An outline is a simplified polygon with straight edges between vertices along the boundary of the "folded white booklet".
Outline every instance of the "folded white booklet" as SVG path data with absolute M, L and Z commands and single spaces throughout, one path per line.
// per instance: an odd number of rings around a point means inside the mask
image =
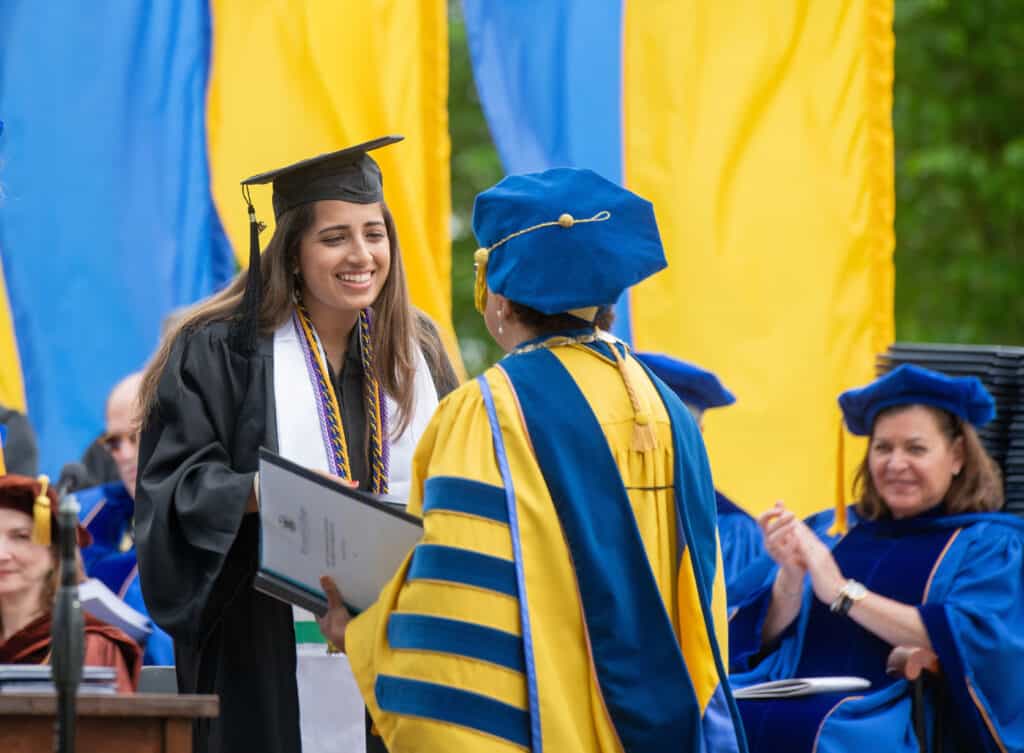
M 259 470 L 261 534 L 260 568 L 254 584 L 257 589 L 282 600 L 318 614 L 325 613 L 327 600 L 319 582 L 321 575 L 333 576 L 349 608 L 360 611 L 371 605 L 423 534 L 421 520 L 405 512 L 404 501 L 352 489 L 261 448 Z
M 0 665 L 0 695 L 13 694 L 55 694 L 56 687 L 52 679 L 52 667 L 48 665 Z M 80 695 L 111 694 L 116 693 L 116 673 L 113 667 L 85 666 L 78 690 Z
M 848 676 L 834 676 L 830 677 L 812 677 L 796 678 L 760 683 L 746 687 L 733 689 L 733 696 L 738 700 L 789 698 L 821 693 L 844 692 L 860 690 L 870 688 L 870 682 L 864 678 Z
M 99 579 L 89 579 L 78 586 L 80 604 L 83 610 L 98 619 L 121 630 L 138 643 L 144 642 L 152 632 L 151 624 L 148 617 L 134 609 L 116 595 Z

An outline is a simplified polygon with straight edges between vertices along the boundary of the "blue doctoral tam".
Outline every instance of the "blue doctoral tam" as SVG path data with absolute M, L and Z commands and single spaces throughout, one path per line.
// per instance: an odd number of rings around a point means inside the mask
M 539 173 L 509 176 L 475 198 L 472 228 L 482 248 L 487 249 L 486 282 L 490 290 L 548 315 L 589 307 L 613 305 L 624 290 L 667 266 L 652 203 L 587 169 L 558 168 Z
M 637 357 L 643 362 L 677 394 L 683 402 L 701 411 L 713 408 L 727 406 L 736 402 L 736 398 L 721 382 L 715 374 L 688 362 L 657 353 L 636 353 Z
M 846 391 L 838 397 L 847 427 L 852 434 L 862 436 L 870 435 L 876 418 L 881 411 L 891 407 L 903 405 L 926 405 L 944 410 L 979 428 L 993 419 L 995 415 L 994 400 L 977 377 L 952 377 L 911 364 L 903 364 L 884 376 L 863 387 Z

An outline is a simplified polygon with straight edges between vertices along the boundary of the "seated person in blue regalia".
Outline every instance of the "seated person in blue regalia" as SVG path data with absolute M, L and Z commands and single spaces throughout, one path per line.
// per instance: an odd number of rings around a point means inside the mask
M 994 402 L 977 378 L 953 378 L 906 364 L 869 385 L 843 394 L 839 401 L 849 431 L 871 438 L 855 482 L 858 501 L 849 511 L 843 508 L 801 521 L 780 505 L 758 518 L 774 568 L 739 606 L 730 623 L 733 687 L 793 677 L 854 675 L 871 681 L 870 690 L 771 700 L 746 700 L 738 702 L 752 751 L 800 753 L 919 751 L 912 721 L 912 689 L 906 680 L 886 676 L 887 657 L 896 646 L 923 648 L 937 654 L 943 675 L 925 695 L 926 750 L 988 752 L 1024 750 L 1024 527 L 1018 518 L 998 511 L 1004 499 L 998 469 L 981 445 L 975 429 L 994 418 Z M 942 716 L 940 740 L 933 739 L 936 715 Z
M 638 357 L 681 398 L 703 431 L 703 412 L 709 409 L 733 404 L 737 399 L 721 382 L 716 375 L 693 364 L 661 354 L 649 353 L 636 353 Z M 725 573 L 728 604 L 732 605 L 740 593 L 736 587 L 738 575 L 755 559 L 764 553 L 761 533 L 754 518 L 720 491 L 716 490 L 718 528 Z
M 105 484 L 77 492 L 76 496 L 80 505 L 80 520 L 93 537 L 93 544 L 82 550 L 83 563 L 88 576 L 99 580 L 136 611 L 149 616 L 142 597 L 133 537 L 134 497 L 138 449 L 138 434 L 133 418 L 141 374 L 131 374 L 114 387 L 108 399 L 106 409 L 106 432 L 102 441 L 117 465 L 122 480 Z M 173 643 L 169 636 L 152 622 L 152 632 L 145 645 L 144 665 L 174 665 Z

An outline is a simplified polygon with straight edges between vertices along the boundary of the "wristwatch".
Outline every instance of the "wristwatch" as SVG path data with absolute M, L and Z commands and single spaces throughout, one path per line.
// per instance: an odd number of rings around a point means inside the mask
M 865 586 L 857 581 L 852 579 L 848 579 L 841 588 L 836 598 L 830 605 L 830 611 L 844 617 L 856 602 L 860 601 L 866 596 L 868 592 Z

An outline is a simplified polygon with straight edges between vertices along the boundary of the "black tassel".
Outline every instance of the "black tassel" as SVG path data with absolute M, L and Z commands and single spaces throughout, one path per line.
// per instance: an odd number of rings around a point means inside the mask
M 260 269 L 260 252 L 259 241 L 260 225 L 257 220 L 254 207 L 246 194 L 248 208 L 250 244 L 246 287 L 237 313 L 232 332 L 232 343 L 237 351 L 250 353 L 256 350 L 258 344 L 259 326 L 259 315 L 261 302 L 262 280 Z

